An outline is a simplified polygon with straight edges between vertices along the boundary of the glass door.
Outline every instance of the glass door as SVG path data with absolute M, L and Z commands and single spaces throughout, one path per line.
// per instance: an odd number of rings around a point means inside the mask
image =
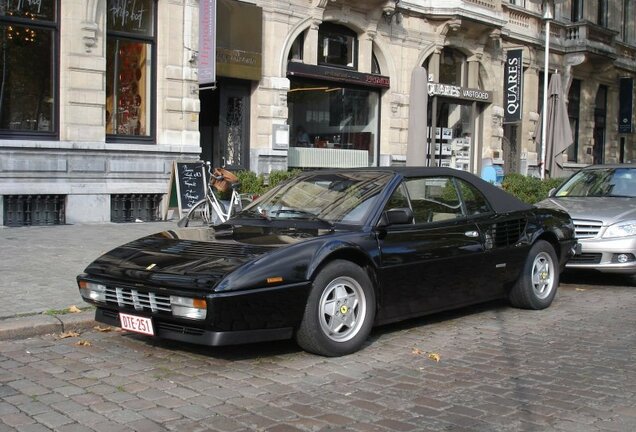
M 243 83 L 224 84 L 220 89 L 219 114 L 219 144 L 215 150 L 213 159 L 215 166 L 224 166 L 228 169 L 233 170 L 249 169 L 249 126 L 250 104 L 250 82 Z

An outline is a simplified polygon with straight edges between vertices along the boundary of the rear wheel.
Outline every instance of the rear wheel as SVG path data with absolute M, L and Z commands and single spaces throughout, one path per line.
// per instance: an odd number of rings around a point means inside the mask
M 557 288 L 559 284 L 559 273 L 558 260 L 553 246 L 549 242 L 542 240 L 538 240 L 531 248 L 526 260 L 522 273 L 509 294 L 509 298 L 512 305 L 518 307 L 528 309 L 543 309 L 548 307 L 552 302 L 556 294 Z
M 370 333 L 375 316 L 375 294 L 369 277 L 363 269 L 349 261 L 335 260 L 324 267 L 318 274 L 313 282 L 313 287 L 308 299 L 304 315 L 296 336 L 297 343 L 307 351 L 326 356 L 338 356 L 350 354 L 360 349 Z

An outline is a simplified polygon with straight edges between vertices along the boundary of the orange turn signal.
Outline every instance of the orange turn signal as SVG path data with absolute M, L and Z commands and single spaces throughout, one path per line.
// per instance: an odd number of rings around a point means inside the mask
M 279 276 L 277 277 L 273 277 L 267 278 L 267 283 L 270 284 L 275 283 L 279 283 L 283 281 L 283 278 Z
M 207 308 L 207 304 L 205 299 L 200 299 L 195 298 L 193 301 L 192 307 L 199 309 L 205 309 Z

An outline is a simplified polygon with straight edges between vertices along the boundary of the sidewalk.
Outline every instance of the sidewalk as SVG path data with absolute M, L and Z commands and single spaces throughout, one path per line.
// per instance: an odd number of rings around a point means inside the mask
M 161 222 L 117 224 L 113 223 L 11 228 L 0 227 L 0 340 L 12 337 L 22 337 L 40 333 L 53 332 L 69 326 L 79 327 L 92 325 L 93 312 L 89 311 L 78 314 L 55 314 L 73 305 L 83 309 L 90 305 L 82 301 L 74 278 L 92 261 L 100 255 L 117 246 L 138 237 L 176 227 L 176 221 Z

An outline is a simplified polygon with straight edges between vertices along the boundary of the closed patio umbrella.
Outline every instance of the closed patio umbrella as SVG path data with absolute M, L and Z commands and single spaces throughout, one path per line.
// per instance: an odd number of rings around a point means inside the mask
M 567 109 L 563 92 L 561 75 L 557 73 L 552 75 L 549 84 L 547 105 L 542 109 L 546 111 L 546 126 L 545 143 L 541 143 L 541 137 L 542 125 L 544 117 L 542 111 L 535 133 L 535 142 L 541 146 L 542 152 L 545 151 L 545 169 L 551 178 L 560 177 L 563 173 L 562 167 L 556 162 L 556 157 L 567 149 L 573 142 L 572 134 Z
M 412 72 L 409 102 L 409 112 L 408 131 L 406 161 L 406 166 L 425 166 L 427 161 L 427 114 L 428 92 L 428 77 L 426 69 L 422 67 L 416 67 Z

